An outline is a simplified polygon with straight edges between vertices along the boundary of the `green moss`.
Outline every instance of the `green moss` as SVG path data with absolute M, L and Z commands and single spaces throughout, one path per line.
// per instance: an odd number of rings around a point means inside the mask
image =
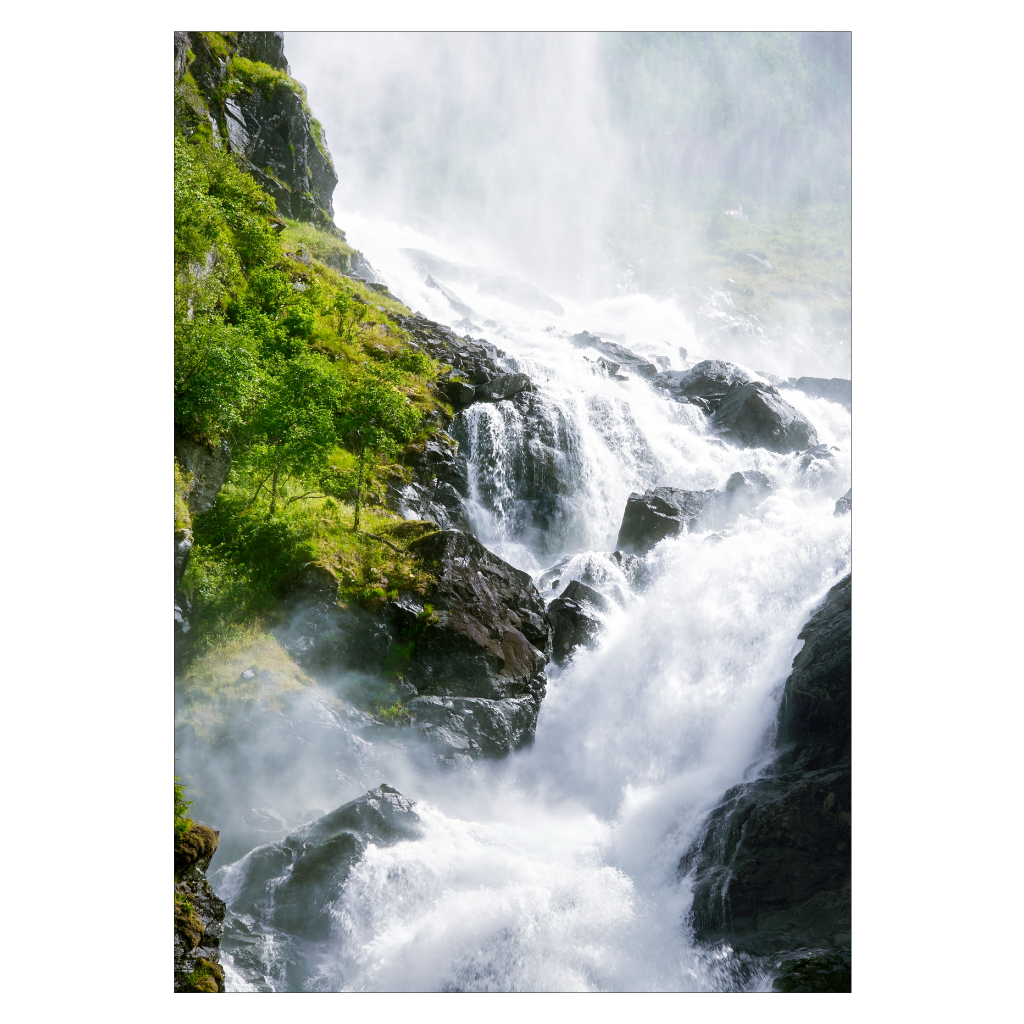
M 175 532 L 191 528 L 191 516 L 185 496 L 192 483 L 192 475 L 186 470 L 182 470 L 175 460 L 174 467 L 174 496 Z
M 222 989 L 224 980 L 223 970 L 219 964 L 204 959 L 200 959 L 195 969 L 183 980 L 183 990 L 189 992 L 218 992 Z

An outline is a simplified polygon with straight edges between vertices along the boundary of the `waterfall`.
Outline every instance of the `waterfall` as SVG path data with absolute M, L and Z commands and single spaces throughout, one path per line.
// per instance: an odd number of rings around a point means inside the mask
M 850 414 L 839 404 L 787 390 L 784 398 L 810 419 L 832 457 L 808 462 L 798 454 L 729 446 L 712 434 L 699 408 L 670 401 L 639 376 L 609 373 L 596 354 L 566 340 L 583 329 L 625 336 L 628 348 L 668 369 L 693 365 L 693 331 L 674 302 L 636 293 L 585 307 L 560 298 L 564 315 L 526 310 L 462 283 L 458 294 L 475 312 L 469 333 L 500 346 L 510 367 L 530 375 L 536 390 L 517 401 L 472 405 L 450 428 L 469 464 L 471 522 L 483 545 L 531 575 L 548 602 L 572 579 L 594 582 L 610 600 L 595 649 L 582 649 L 561 668 L 551 665 L 534 744 L 501 760 L 441 769 L 382 739 L 351 754 L 416 803 L 421 834 L 388 845 L 371 843 L 354 865 L 331 910 L 331 931 L 304 944 L 268 929 L 269 909 L 245 909 L 239 895 L 250 855 L 220 869 L 214 880 L 234 916 L 234 939 L 224 943 L 229 988 L 336 990 L 706 990 L 766 987 L 767 975 L 755 960 L 701 947 L 688 931 L 689 884 L 677 865 L 726 789 L 756 775 L 770 749 L 781 689 L 800 645 L 796 634 L 830 587 L 850 570 L 850 519 L 832 515 L 836 500 L 850 488 Z M 716 534 L 705 528 L 664 541 L 642 559 L 640 579 L 610 557 L 629 493 L 657 486 L 720 490 L 735 471 L 768 473 L 774 485 L 769 498 Z M 429 248 L 431 241 L 351 213 L 338 218 L 403 302 L 444 324 L 459 317 L 398 251 L 402 245 Z M 729 357 L 758 373 L 757 347 L 746 350 L 701 352 L 698 357 Z M 350 799 L 366 788 L 353 767 Z

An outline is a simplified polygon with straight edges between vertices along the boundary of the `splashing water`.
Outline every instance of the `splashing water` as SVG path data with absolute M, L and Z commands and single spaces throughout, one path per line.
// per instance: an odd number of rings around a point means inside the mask
M 552 665 L 533 746 L 498 762 L 478 762 L 453 771 L 429 768 L 381 744 L 373 760 L 417 807 L 423 835 L 386 847 L 372 845 L 355 865 L 332 912 L 332 929 L 302 987 L 321 990 L 697 990 L 768 987 L 771 979 L 754 960 L 695 944 L 685 922 L 691 894 L 678 861 L 725 790 L 754 774 L 770 750 L 781 687 L 801 644 L 796 635 L 824 594 L 850 567 L 849 517 L 833 517 L 834 501 L 850 487 L 850 415 L 842 406 L 785 389 L 783 397 L 810 419 L 835 458 L 802 465 L 800 455 L 729 447 L 713 436 L 698 409 L 669 401 L 642 379 L 614 380 L 598 365 L 599 353 L 571 346 L 564 333 L 616 329 L 635 353 L 676 370 L 719 352 L 694 353 L 693 332 L 673 303 L 637 294 L 583 308 L 561 298 L 564 316 L 527 311 L 459 284 L 459 295 L 475 312 L 473 324 L 496 323 L 468 332 L 499 344 L 513 367 L 530 375 L 537 389 L 529 417 L 511 402 L 472 405 L 452 428 L 470 464 L 471 522 L 486 547 L 532 574 L 546 600 L 556 596 L 572 578 L 597 582 L 611 601 L 598 647 L 580 651 L 562 670 Z M 770 497 L 707 544 L 707 531 L 665 540 L 644 558 L 645 587 L 638 591 L 611 558 L 627 496 L 646 487 L 720 488 L 736 470 L 761 470 L 775 481 Z M 403 246 L 431 249 L 430 241 L 396 226 L 375 224 L 353 213 L 341 215 L 352 238 L 409 306 L 445 324 L 459 317 L 398 251 Z M 267 934 L 255 963 L 225 952 L 229 988 L 287 988 L 288 939 Z M 231 906 L 245 859 L 220 870 L 213 881 Z

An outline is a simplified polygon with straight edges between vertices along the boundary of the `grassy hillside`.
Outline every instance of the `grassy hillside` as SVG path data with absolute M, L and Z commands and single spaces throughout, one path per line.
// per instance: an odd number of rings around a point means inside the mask
M 175 430 L 200 442 L 226 440 L 233 454 L 230 475 L 211 511 L 190 518 L 182 495 L 189 481 L 182 468 L 175 464 L 175 528 L 191 527 L 195 538 L 182 587 L 193 603 L 190 637 L 196 655 L 261 628 L 291 576 L 310 561 L 329 567 L 341 581 L 341 598 L 373 605 L 401 587 L 421 590 L 426 583 L 405 550 L 410 528 L 380 504 L 389 475 L 408 476 L 402 454 L 425 441 L 451 413 L 428 386 L 443 369 L 388 320 L 388 311 L 410 313 L 399 301 L 339 272 L 351 266 L 353 253 L 340 231 L 279 217 L 275 205 L 211 126 L 200 90 L 187 70 L 176 87 L 174 328 L 175 342 Z M 228 53 L 227 87 L 292 88 L 282 71 Z M 354 530 L 356 493 L 364 506 L 359 530 Z M 227 34 L 205 34 L 221 46 Z

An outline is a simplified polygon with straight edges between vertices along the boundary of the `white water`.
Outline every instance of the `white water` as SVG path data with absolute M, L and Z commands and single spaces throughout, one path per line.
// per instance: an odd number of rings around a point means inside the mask
M 486 546 L 533 574 L 547 600 L 588 571 L 605 573 L 604 591 L 617 600 L 597 650 L 580 652 L 562 672 L 552 664 L 534 745 L 501 761 L 430 773 L 382 751 L 393 784 L 414 801 L 425 828 L 421 840 L 369 851 L 355 867 L 335 913 L 335 936 L 312 987 L 330 990 L 696 990 L 738 986 L 738 969 L 728 955 L 696 949 L 684 925 L 690 892 L 676 871 L 679 859 L 724 791 L 754 772 L 770 746 L 780 691 L 800 642 L 796 635 L 817 603 L 850 566 L 849 517 L 834 518 L 834 503 L 850 486 L 850 415 L 840 406 L 787 391 L 784 396 L 813 421 L 821 440 L 840 449 L 830 469 L 801 471 L 798 457 L 728 447 L 711 437 L 697 409 L 667 401 L 639 378 L 619 383 L 593 370 L 596 353 L 576 350 L 559 333 L 585 329 L 626 334 L 628 348 L 678 369 L 708 355 L 738 358 L 743 353 L 695 352 L 692 333 L 675 304 L 636 294 L 582 308 L 556 296 L 567 310 L 563 318 L 515 309 L 460 283 L 451 285 L 476 313 L 474 324 L 491 317 L 500 326 L 469 333 L 495 342 L 529 374 L 572 438 L 565 466 L 567 516 L 546 553 L 509 523 L 512 496 L 503 477 L 508 452 L 520 441 L 512 404 L 472 407 L 469 413 L 471 475 L 477 476 L 473 523 Z M 771 474 L 776 489 L 766 502 L 731 526 L 717 545 L 698 534 L 665 541 L 646 557 L 652 579 L 640 595 L 600 553 L 612 551 L 628 494 L 648 487 L 720 488 L 732 472 L 755 468 Z M 415 246 L 456 261 L 463 254 L 435 249 L 430 239 L 347 212 L 337 217 L 403 302 L 444 324 L 460 319 L 396 250 Z M 543 571 L 567 553 L 554 590 Z M 232 867 L 214 881 L 230 903 Z M 248 986 L 229 963 L 229 986 Z M 768 983 L 755 974 L 747 988 Z

